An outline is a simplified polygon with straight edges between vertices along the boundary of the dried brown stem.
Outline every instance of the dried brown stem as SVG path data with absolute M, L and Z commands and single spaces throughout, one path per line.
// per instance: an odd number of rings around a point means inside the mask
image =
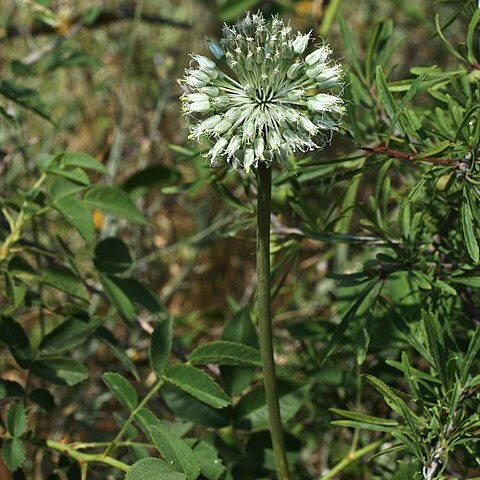
M 386 155 L 392 158 L 396 158 L 414 161 L 416 160 L 438 165 L 454 167 L 459 167 L 461 163 L 460 161 L 452 159 L 437 157 L 421 157 L 417 154 L 409 153 L 404 152 L 381 146 L 374 147 L 359 147 L 363 150 L 372 154 L 379 154 Z

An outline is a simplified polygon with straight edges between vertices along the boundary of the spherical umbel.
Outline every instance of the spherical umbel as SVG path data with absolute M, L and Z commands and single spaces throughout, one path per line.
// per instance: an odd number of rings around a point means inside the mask
M 190 117 L 190 138 L 200 142 L 202 138 L 209 138 L 213 145 L 205 154 L 212 166 L 223 158 L 234 168 L 248 171 L 262 162 L 269 164 L 275 160 L 284 168 L 288 166 L 288 157 L 293 154 L 322 148 L 337 128 L 344 111 L 343 102 L 337 92 L 341 92 L 343 73 L 340 66 L 330 60 L 331 51 L 327 45 L 318 45 L 314 51 L 304 57 L 312 33 L 292 35 L 291 27 L 276 16 L 268 23 L 260 12 L 253 14 L 249 13 L 234 26 L 224 26 L 220 46 L 209 42 L 209 47 L 216 61 L 201 55 L 193 54 L 191 67 L 186 69 L 183 81 L 187 91 L 181 98 L 184 112 Z M 226 64 L 222 70 L 217 66 L 218 60 Z

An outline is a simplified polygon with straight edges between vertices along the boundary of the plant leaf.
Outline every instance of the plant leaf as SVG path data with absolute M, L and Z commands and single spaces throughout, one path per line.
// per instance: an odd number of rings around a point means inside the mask
M 160 322 L 155 328 L 152 334 L 150 343 L 149 352 L 150 363 L 158 378 L 162 377 L 165 371 L 170 353 L 172 344 L 172 323 L 170 317 Z
M 7 414 L 6 422 L 7 430 L 11 436 L 15 437 L 19 437 L 23 435 L 26 431 L 28 422 L 24 405 L 18 401 L 16 401 L 11 404 Z
M 78 361 L 68 358 L 59 357 L 57 358 L 41 359 L 34 362 L 31 369 L 31 373 L 43 379 L 56 384 L 64 386 L 72 386 L 85 380 L 88 376 L 88 371 L 86 367 Z
M 148 458 L 140 460 L 130 467 L 125 477 L 125 480 L 185 480 L 188 478 L 183 474 L 175 471 L 175 470 L 171 465 L 160 459 L 154 458 Z
M 69 350 L 81 344 L 99 327 L 103 320 L 99 318 L 91 318 L 87 321 L 86 321 L 73 317 L 66 320 L 56 327 L 43 338 L 38 349 L 45 354 L 57 354 L 67 350 Z
M 101 272 L 110 274 L 123 272 L 129 269 L 132 265 L 132 259 L 127 245 L 120 239 L 116 237 L 107 237 L 98 242 L 95 248 L 93 261 L 96 268 Z
M 94 227 L 92 214 L 88 207 L 79 199 L 70 195 L 67 195 L 56 198 L 54 201 L 54 206 L 79 233 L 86 242 L 90 242 L 94 237 Z
M 240 343 L 220 340 L 207 343 L 199 346 L 192 352 L 189 358 L 189 362 L 193 364 L 206 364 L 210 363 L 224 365 L 238 365 L 261 366 L 260 352 L 252 347 Z
M 176 470 L 185 474 L 187 480 L 193 480 L 197 478 L 200 473 L 200 466 L 193 453 L 192 449 L 178 436 L 172 431 L 163 425 L 157 417 L 149 409 L 142 409 L 135 417 L 138 424 L 153 443 L 164 459 L 170 463 Z
M 29 339 L 21 325 L 12 318 L 8 316 L 0 315 L 0 338 L 10 351 L 15 360 L 21 368 L 29 368 L 33 360 L 33 355 Z
M 66 268 L 52 268 L 48 267 L 43 270 L 42 277 L 42 281 L 49 285 L 70 295 L 85 301 L 88 301 L 88 294 L 85 286 L 82 280 L 68 269 Z
M 230 404 L 230 400 L 214 380 L 206 373 L 201 370 L 189 365 L 183 364 L 177 364 L 169 368 L 165 375 L 166 381 L 180 388 L 199 400 L 215 408 L 223 408 Z
M 89 205 L 112 215 L 134 222 L 142 224 L 149 224 L 143 214 L 133 202 L 127 193 L 120 189 L 109 186 L 97 186 L 90 189 L 84 196 L 84 201 Z
M 128 380 L 119 374 L 112 372 L 107 372 L 102 375 L 102 379 L 107 386 L 110 390 L 123 406 L 124 406 L 129 410 L 133 410 L 137 405 L 138 400 L 137 393 L 135 389 Z
M 60 158 L 61 160 L 61 164 L 67 167 L 78 167 L 84 169 L 88 169 L 96 171 L 102 173 L 106 172 L 104 165 L 93 157 L 87 154 L 80 152 L 68 152 L 63 154 Z
M 12 473 L 19 468 L 23 463 L 26 457 L 26 453 L 24 445 L 22 441 L 18 438 L 14 438 L 5 440 L 2 447 L 2 456 L 6 466 Z

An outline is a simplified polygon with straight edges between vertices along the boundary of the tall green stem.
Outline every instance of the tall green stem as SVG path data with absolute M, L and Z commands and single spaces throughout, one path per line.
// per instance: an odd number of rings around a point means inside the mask
M 270 226 L 271 204 L 271 169 L 260 161 L 257 172 L 258 178 L 257 232 L 257 289 L 258 317 L 260 344 L 264 378 L 264 383 L 272 442 L 275 457 L 278 480 L 289 480 L 290 478 L 284 442 L 276 380 L 273 346 L 271 314 L 270 287 Z

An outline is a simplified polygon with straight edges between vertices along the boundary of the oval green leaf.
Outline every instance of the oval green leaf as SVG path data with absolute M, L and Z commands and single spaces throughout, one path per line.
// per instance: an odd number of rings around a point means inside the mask
M 102 379 L 107 386 L 113 394 L 119 401 L 119 402 L 129 410 L 133 410 L 137 405 L 138 400 L 137 393 L 134 387 L 124 377 L 119 374 L 111 372 L 108 372 L 102 375 Z
M 109 186 L 98 186 L 92 188 L 85 194 L 84 201 L 89 205 L 110 214 L 136 223 L 147 224 L 147 221 L 142 213 L 133 202 L 127 193 L 120 189 Z
M 170 353 L 172 340 L 172 336 L 171 319 L 169 318 L 164 320 L 156 326 L 152 334 L 149 350 L 150 363 L 158 378 L 161 378 L 167 366 L 168 358 Z
M 228 341 L 215 341 L 198 346 L 191 354 L 189 360 L 193 364 L 206 364 L 211 363 L 224 365 L 261 366 L 260 352 L 254 348 L 240 343 Z
M 192 366 L 184 364 L 179 364 L 171 367 L 166 371 L 165 379 L 170 383 L 178 387 L 199 400 L 215 408 L 223 408 L 230 404 L 230 400 L 224 392 L 219 386 L 207 373 Z
M 138 461 L 131 467 L 129 469 L 125 477 L 125 480 L 185 480 L 188 478 L 183 474 L 175 471 L 175 469 L 169 464 L 162 460 L 154 458 L 147 458 Z

